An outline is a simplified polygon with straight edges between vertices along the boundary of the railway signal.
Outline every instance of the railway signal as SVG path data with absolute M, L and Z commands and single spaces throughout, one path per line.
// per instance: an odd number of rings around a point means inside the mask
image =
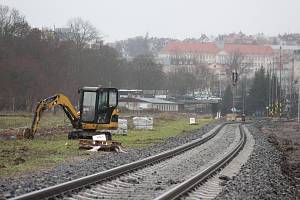
M 236 72 L 232 72 L 232 82 L 234 86 L 237 84 L 238 78 L 238 73 Z

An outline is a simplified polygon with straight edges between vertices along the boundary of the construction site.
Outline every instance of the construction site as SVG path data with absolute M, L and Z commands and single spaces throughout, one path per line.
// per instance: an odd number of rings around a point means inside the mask
M 0 4 L 0 199 L 26 200 L 55 199 L 130 199 L 134 200 L 145 199 L 167 200 L 176 199 L 300 199 L 300 30 L 297 24 L 299 3 L 292 0 L 287 4 L 275 1 L 241 4 L 236 0 L 229 0 L 225 3 L 212 1 L 194 1 L 186 2 L 181 0 L 150 3 L 145 1 L 118 2 L 114 0 L 105 2 L 44 1 L 29 0 L 25 2 L 14 0 L 3 0 Z M 286 8 L 285 14 L 275 20 L 274 12 L 281 13 L 282 8 Z M 253 11 L 259 16 L 259 23 L 253 23 Z M 243 15 L 236 15 L 242 9 Z

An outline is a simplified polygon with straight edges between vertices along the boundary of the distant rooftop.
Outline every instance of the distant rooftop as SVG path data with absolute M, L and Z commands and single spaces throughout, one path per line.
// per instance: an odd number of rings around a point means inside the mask
M 168 101 L 156 98 L 136 98 L 138 99 L 146 102 L 160 104 L 177 104 L 174 102 Z
M 276 50 L 279 50 L 281 46 L 282 50 L 300 50 L 300 46 L 288 45 L 271 45 L 272 48 Z
M 274 53 L 272 48 L 268 45 L 263 45 L 241 44 L 224 44 L 224 48 L 220 48 L 214 43 L 210 42 L 206 43 L 196 42 L 171 42 L 164 47 L 166 48 L 163 48 L 162 52 L 167 53 L 182 53 L 186 52 L 191 53 L 202 53 L 215 54 L 221 51 L 226 51 L 224 52 L 230 53 L 239 52 L 243 54 L 265 55 L 271 55 Z
M 207 43 L 193 42 L 170 42 L 163 48 L 162 52 L 180 53 L 184 52 L 203 53 L 217 53 L 219 50 L 216 45 L 216 44 L 211 42 Z
M 174 102 L 168 101 L 156 98 L 134 98 L 128 97 L 130 98 L 123 98 L 118 101 L 123 102 L 144 102 L 158 104 L 177 104 Z

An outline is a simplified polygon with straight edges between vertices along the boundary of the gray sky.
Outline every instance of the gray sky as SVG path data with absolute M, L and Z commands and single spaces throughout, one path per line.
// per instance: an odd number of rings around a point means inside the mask
M 188 37 L 199 37 L 202 32 L 211 35 L 241 31 L 248 34 L 254 34 L 262 32 L 268 35 L 277 35 L 278 33 L 295 32 L 300 32 L 300 0 L 0 0 L 1 4 L 7 5 L 18 9 L 26 18 L 33 27 L 64 27 L 69 18 L 80 17 L 91 22 L 104 36 L 104 41 L 113 41 L 146 34 L 148 32 L 150 36 L 165 37 L 169 37 L 181 39 Z

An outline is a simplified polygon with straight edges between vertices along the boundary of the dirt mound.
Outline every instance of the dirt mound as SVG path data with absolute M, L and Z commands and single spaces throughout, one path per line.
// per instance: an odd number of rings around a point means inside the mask
M 282 161 L 282 170 L 285 174 L 289 175 L 297 188 L 297 194 L 300 199 L 300 124 L 296 122 L 290 122 L 276 121 L 270 122 L 272 121 L 260 124 L 261 131 L 268 136 L 269 142 L 276 146 L 283 154 L 284 158 Z

